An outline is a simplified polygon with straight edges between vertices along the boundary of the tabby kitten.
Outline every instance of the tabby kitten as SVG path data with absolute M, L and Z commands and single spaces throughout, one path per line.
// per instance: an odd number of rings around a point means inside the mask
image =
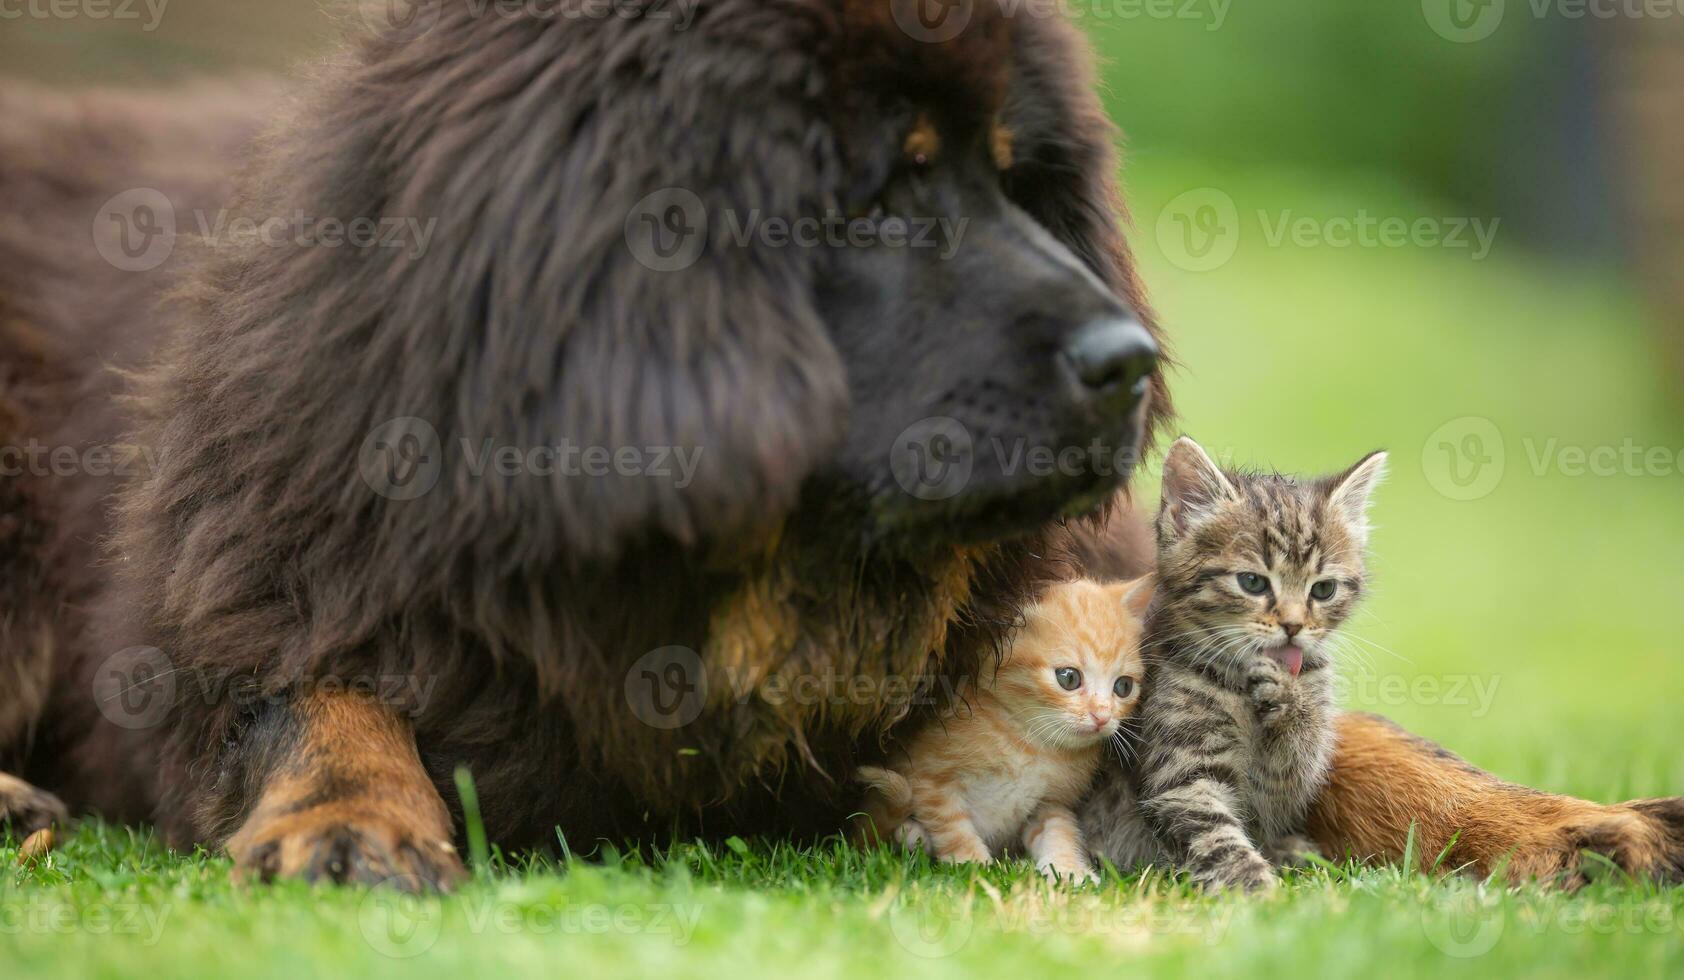
M 864 842 L 890 838 L 912 847 L 924 847 L 942 861 L 987 863 L 1003 849 L 1020 845 L 1045 875 L 1082 880 L 1095 878 L 1072 808 L 1089 788 L 1107 747 L 1135 707 L 1144 670 L 1140 652 L 1143 614 L 1153 592 L 1150 578 L 1116 585 L 1080 580 L 1057 585 L 1027 611 L 995 673 L 963 703 L 914 732 L 888 767 L 862 766 L 856 775 L 868 790 L 858 835 Z
M 1368 498 L 1384 472 L 1385 454 L 1373 453 L 1342 474 L 1317 480 L 1223 472 L 1194 441 L 1182 438 L 1165 460 L 1162 508 L 1157 521 L 1159 587 L 1149 618 L 1146 646 L 1150 689 L 1140 710 L 1142 757 L 1137 772 L 1107 774 L 1083 808 L 1083 824 L 1097 852 L 1121 867 L 1164 862 L 1184 868 L 1203 887 L 1259 890 L 1275 885 L 1275 866 L 1299 861 L 1315 847 L 1303 838 L 1310 804 L 1325 780 L 1332 747 L 1332 684 L 1329 641 L 1364 594 Z

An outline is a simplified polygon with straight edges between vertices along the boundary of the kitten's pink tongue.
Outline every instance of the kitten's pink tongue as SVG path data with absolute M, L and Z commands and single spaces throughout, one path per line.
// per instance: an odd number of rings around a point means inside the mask
M 1302 667 L 1303 657 L 1303 650 L 1295 645 L 1287 645 L 1267 651 L 1267 655 L 1278 662 L 1295 677 L 1299 675 Z

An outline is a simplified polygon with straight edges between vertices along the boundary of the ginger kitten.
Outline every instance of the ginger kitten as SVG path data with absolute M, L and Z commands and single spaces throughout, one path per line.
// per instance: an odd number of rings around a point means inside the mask
M 997 670 L 962 704 L 916 731 L 888 767 L 862 766 L 856 775 L 869 789 L 859 834 L 866 840 L 889 839 L 927 849 L 942 861 L 987 863 L 1004 849 L 1021 847 L 1045 874 L 1090 881 L 1095 877 L 1072 808 L 1089 789 L 1109 745 L 1137 704 L 1143 673 L 1140 645 L 1144 613 L 1153 591 L 1150 578 L 1111 585 L 1084 579 L 1056 585 L 1026 611 Z
M 1384 473 L 1385 454 L 1373 453 L 1342 474 L 1311 480 L 1221 471 L 1192 440 L 1182 438 L 1165 458 L 1162 508 L 1157 522 L 1159 587 L 1149 617 L 1147 648 L 1150 690 L 1140 710 L 1141 760 L 1135 772 L 1105 775 L 1082 809 L 1083 826 L 1098 853 L 1125 869 L 1144 863 L 1172 863 L 1205 887 L 1260 890 L 1275 884 L 1275 866 L 1298 861 L 1315 849 L 1303 837 L 1310 804 L 1325 780 L 1333 743 L 1333 699 L 1329 641 L 1364 596 L 1369 495 Z

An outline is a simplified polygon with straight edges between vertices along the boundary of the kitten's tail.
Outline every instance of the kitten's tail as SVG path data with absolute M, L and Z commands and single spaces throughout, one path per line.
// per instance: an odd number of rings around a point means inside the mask
M 862 813 L 856 818 L 853 839 L 861 847 L 871 847 L 880 842 L 895 841 L 895 832 L 912 816 L 912 790 L 906 778 L 891 769 L 875 766 L 860 766 L 854 776 L 866 789 Z

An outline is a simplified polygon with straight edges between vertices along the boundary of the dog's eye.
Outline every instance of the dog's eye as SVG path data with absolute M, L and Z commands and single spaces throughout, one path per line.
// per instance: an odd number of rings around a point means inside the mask
M 1122 699 L 1127 699 L 1132 695 L 1135 685 L 1134 679 L 1127 677 L 1121 677 L 1116 680 L 1113 688 L 1115 696 Z
M 1062 667 L 1055 670 L 1055 676 L 1061 688 L 1067 691 L 1073 691 L 1081 686 L 1082 676 L 1079 670 L 1071 667 Z
M 1325 580 L 1314 583 L 1310 591 L 1311 597 L 1318 601 L 1325 602 L 1333 598 L 1337 591 L 1337 582 L 1333 580 Z
M 1249 595 L 1261 595 L 1269 591 L 1270 586 L 1267 578 L 1252 572 L 1242 572 L 1237 575 L 1237 581 L 1241 589 Z

